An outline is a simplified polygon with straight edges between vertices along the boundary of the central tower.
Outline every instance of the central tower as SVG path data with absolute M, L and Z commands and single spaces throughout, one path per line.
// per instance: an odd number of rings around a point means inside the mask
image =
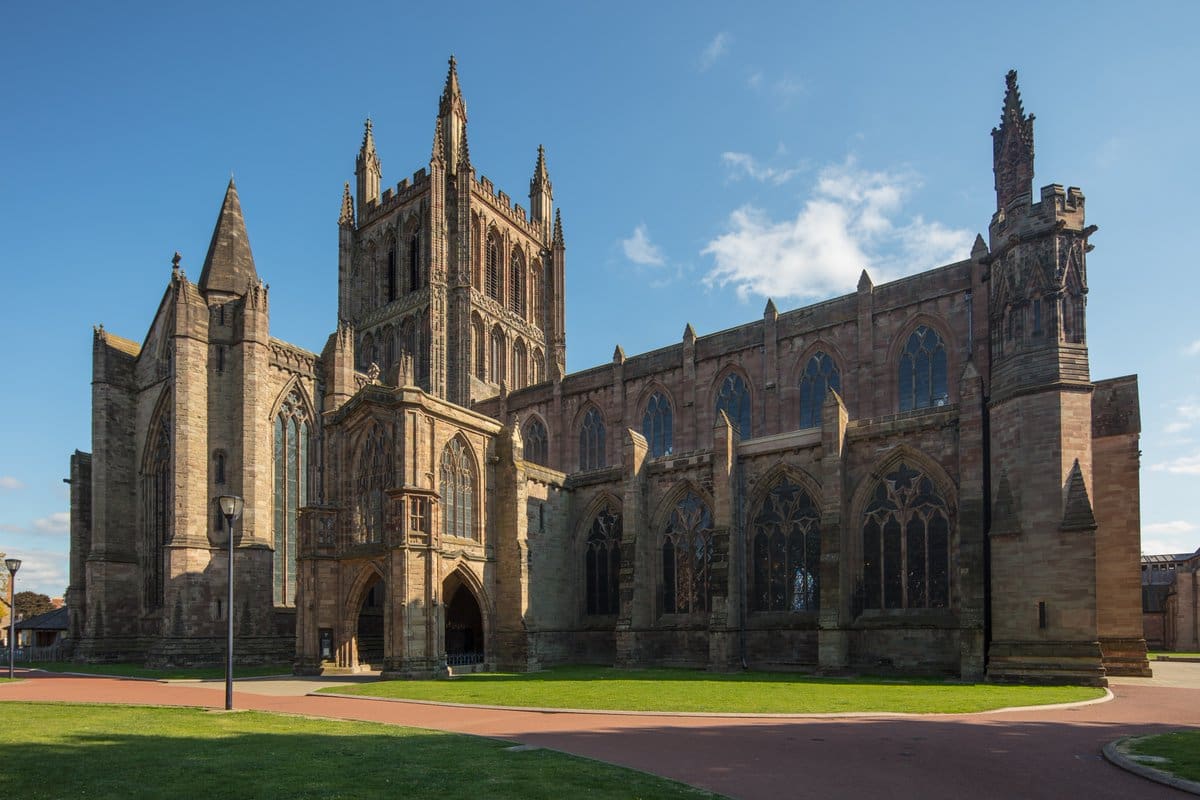
M 564 284 L 565 251 L 560 214 L 554 209 L 552 189 L 543 148 L 539 146 L 529 190 L 529 212 L 475 171 L 469 156 L 466 105 L 462 94 L 455 60 L 452 56 L 438 108 L 428 166 L 385 190 L 370 119 L 356 161 L 356 196 L 345 186 L 339 223 L 339 319 L 353 329 L 358 371 L 369 372 L 374 364 L 384 384 L 416 385 L 437 396 L 462 405 L 560 376 L 565 372 Z

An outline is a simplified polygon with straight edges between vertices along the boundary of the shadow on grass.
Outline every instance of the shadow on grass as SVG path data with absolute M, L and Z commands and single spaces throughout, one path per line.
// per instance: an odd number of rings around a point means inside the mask
M 252 712 L 227 713 L 196 710 L 52 704 L 0 703 L 1 796 L 28 798 L 98 797 L 103 798 L 246 798 L 477 797 L 481 798 L 644 797 L 700 797 L 709 795 L 663 779 L 541 748 L 509 753 L 512 742 L 368 723 L 296 718 Z

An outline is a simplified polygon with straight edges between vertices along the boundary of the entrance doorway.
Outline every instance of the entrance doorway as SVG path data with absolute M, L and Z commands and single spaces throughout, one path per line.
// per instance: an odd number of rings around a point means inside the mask
M 465 584 L 459 582 L 446 606 L 445 623 L 445 643 L 448 666 L 462 666 L 484 662 L 484 640 L 482 616 L 479 605 L 473 593 Z
M 384 658 L 384 621 L 385 585 L 381 577 L 377 576 L 367 588 L 359 611 L 356 632 L 358 666 L 373 669 L 382 669 Z

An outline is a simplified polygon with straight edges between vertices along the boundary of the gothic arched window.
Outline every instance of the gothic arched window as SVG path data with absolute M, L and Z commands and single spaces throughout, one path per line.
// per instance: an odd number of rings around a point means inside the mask
M 741 438 L 746 439 L 752 437 L 751 417 L 751 401 L 750 394 L 743 379 L 739 373 L 731 372 L 723 381 L 716 402 L 716 412 L 724 411 L 732 423 L 738 427 Z
M 948 505 L 928 476 L 903 462 L 878 482 L 865 509 L 863 524 L 863 578 L 862 604 L 865 609 L 945 608 L 949 606 L 949 564 L 950 526 Z
M 672 511 L 662 537 L 663 593 L 662 613 L 694 613 L 710 611 L 712 598 L 711 569 L 713 553 L 713 521 L 711 511 L 705 502 L 694 492 L 688 491 Z
M 528 385 L 528 356 L 525 344 L 522 340 L 518 339 L 515 343 L 513 349 L 513 389 L 520 389 Z
M 605 437 L 606 433 L 605 424 L 599 410 L 594 406 L 588 409 L 584 416 L 580 431 L 579 466 L 581 471 L 603 468 L 606 464 L 605 447 Z
M 751 602 L 753 611 L 814 611 L 819 609 L 820 516 L 812 496 L 802 487 L 784 476 L 770 489 L 750 528 L 752 589 Z
M 494 232 L 489 235 L 486 250 L 486 274 L 485 279 L 487 295 L 495 300 L 500 301 L 500 245 Z
M 509 288 L 509 304 L 512 311 L 519 316 L 524 317 L 525 261 L 519 249 L 514 249 L 510 263 Z
M 293 391 L 283 403 L 275 419 L 274 430 L 274 527 L 273 590 L 274 604 L 278 606 L 294 606 L 297 578 L 296 571 L 298 510 L 307 504 L 308 464 L 310 441 L 310 427 L 305 407 L 298 393 Z
M 384 490 L 390 486 L 392 478 L 392 458 L 389 440 L 381 425 L 376 423 L 365 438 L 360 452 L 357 472 L 359 541 L 369 543 L 377 543 L 383 541 L 384 515 Z
M 945 345 L 937 331 L 925 325 L 919 325 L 910 335 L 900 356 L 899 371 L 899 411 L 905 411 L 944 405 L 948 402 L 947 379 L 947 358 Z
M 548 435 L 544 423 L 537 417 L 533 417 L 526 423 L 523 435 L 525 460 L 533 462 L 548 467 Z
M 658 457 L 670 454 L 672 450 L 672 410 L 670 404 L 665 395 L 660 392 L 655 392 L 648 401 L 643 419 L 642 431 L 648 445 L 651 457 Z
M 475 538 L 474 511 L 475 471 L 468 451 L 460 439 L 455 438 L 448 443 L 442 454 L 440 469 L 440 488 L 442 511 L 442 535 L 464 538 Z
M 622 533 L 622 522 L 619 510 L 607 506 L 596 515 L 590 528 L 586 544 L 585 569 L 586 614 L 591 615 L 606 615 L 619 613 L 619 594 L 620 544 Z
M 153 445 L 143 477 L 144 526 L 142 562 L 144 604 L 148 609 L 155 609 L 162 606 L 164 593 L 163 569 L 164 547 L 170 535 L 171 514 L 170 510 L 172 479 L 171 471 L 170 418 L 164 413 L 156 429 L 152 434 Z
M 485 368 L 486 362 L 487 344 L 482 321 L 476 316 L 472 321 L 472 331 L 473 335 L 475 376 L 481 380 L 485 380 L 486 372 Z
M 825 352 L 817 352 L 809 360 L 801 377 L 800 384 L 800 418 L 799 425 L 800 429 L 818 427 L 821 423 L 821 409 L 829 389 L 841 392 L 840 375 L 834 360 Z
M 421 288 L 421 280 L 419 264 L 420 248 L 420 242 L 419 233 L 414 233 L 411 237 L 409 245 L 409 283 L 410 291 L 415 291 Z
M 544 353 L 536 347 L 533 351 L 532 362 L 532 368 L 531 375 L 533 384 L 541 383 L 543 379 L 543 373 Z
M 397 286 L 398 282 L 396 249 L 394 244 L 390 244 L 387 254 L 387 298 L 388 302 L 395 301 L 397 294 Z
M 501 328 L 497 325 L 493 327 L 491 334 L 491 359 L 490 366 L 491 370 L 490 379 L 493 383 L 499 383 L 505 379 L 506 347 L 506 338 Z
M 536 326 L 540 327 L 542 323 L 541 315 L 542 299 L 541 262 L 536 260 L 532 264 L 529 276 L 528 294 L 529 298 L 529 321 Z

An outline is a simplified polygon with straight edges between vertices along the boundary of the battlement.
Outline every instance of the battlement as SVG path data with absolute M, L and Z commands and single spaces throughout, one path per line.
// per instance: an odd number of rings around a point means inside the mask
M 408 204 L 425 192 L 428 187 L 429 179 L 428 172 L 424 167 L 414 172 L 411 178 L 406 178 L 399 182 L 395 187 L 384 190 L 379 201 L 365 203 L 359 210 L 358 228 L 362 229 L 396 209 Z
M 1050 184 L 1041 188 L 1039 201 L 1034 203 L 1028 193 L 1015 198 L 1004 208 L 995 213 L 991 226 L 993 235 L 1011 233 L 1026 227 L 1039 228 L 1063 223 L 1069 228 L 1079 230 L 1085 227 L 1085 197 L 1078 187 L 1065 188 L 1060 184 Z
M 480 198 L 489 201 L 489 205 L 520 230 L 535 238 L 541 238 L 541 225 L 539 221 L 531 220 L 526 209 L 519 204 L 514 204 L 506 192 L 496 190 L 492 181 L 485 176 L 480 176 L 478 180 L 472 180 L 472 187 Z

